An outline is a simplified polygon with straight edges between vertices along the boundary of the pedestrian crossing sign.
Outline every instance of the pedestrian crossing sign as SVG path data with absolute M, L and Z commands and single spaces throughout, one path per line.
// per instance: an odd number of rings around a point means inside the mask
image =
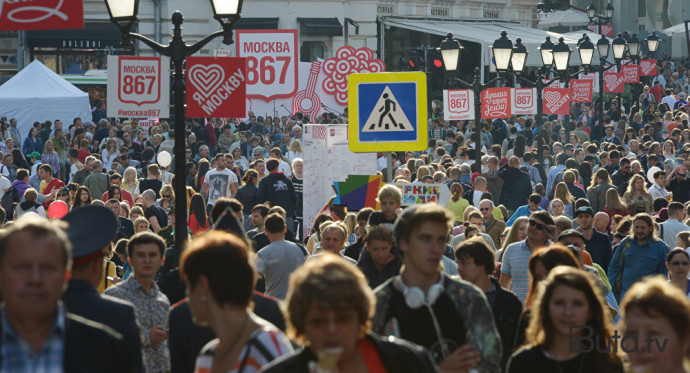
M 348 83 L 349 103 L 348 107 L 349 119 L 349 149 L 354 152 L 421 151 L 427 149 L 427 95 L 426 74 L 422 72 L 408 72 L 390 73 L 357 73 L 348 75 Z

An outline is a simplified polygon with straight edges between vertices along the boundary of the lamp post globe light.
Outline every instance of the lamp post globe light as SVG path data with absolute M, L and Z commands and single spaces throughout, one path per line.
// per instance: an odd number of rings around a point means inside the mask
M 541 44 L 540 48 L 539 48 L 543 65 L 545 68 L 550 68 L 553 63 L 553 50 L 554 44 L 551 42 L 550 37 L 547 36 L 545 42 Z
M 139 0 L 105 0 L 111 21 L 117 26 L 121 34 L 121 43 L 123 47 L 131 47 L 131 38 L 139 40 L 156 52 L 171 58 L 174 68 L 174 79 L 173 83 L 174 97 L 174 128 L 176 133 L 174 146 L 175 166 L 175 180 L 174 193 L 179 196 L 186 196 L 185 137 L 185 84 L 183 70 L 185 59 L 200 50 L 205 45 L 216 37 L 223 36 L 223 43 L 228 45 L 233 43 L 232 29 L 235 23 L 240 17 L 243 0 L 210 0 L 212 6 L 214 18 L 220 23 L 222 29 L 211 34 L 191 45 L 186 44 L 181 33 L 183 20 L 183 16 L 178 10 L 172 14 L 172 21 L 174 26 L 172 39 L 168 45 L 162 45 L 140 34 L 131 32 L 131 28 L 137 20 Z M 175 216 L 175 248 L 178 258 L 182 251 L 187 237 L 187 211 L 185 202 L 176 205 Z

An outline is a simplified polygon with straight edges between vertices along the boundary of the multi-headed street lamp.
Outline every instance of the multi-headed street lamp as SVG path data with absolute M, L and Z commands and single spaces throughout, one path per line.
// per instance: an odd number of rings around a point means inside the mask
M 474 137 L 476 152 L 476 162 L 481 165 L 481 128 L 479 124 L 481 119 L 481 91 L 494 83 L 503 75 L 513 73 L 519 74 L 523 71 L 526 64 L 528 53 L 527 49 L 518 37 L 515 46 L 507 36 L 507 32 L 503 31 L 500 38 L 494 42 L 491 48 L 494 56 L 496 69 L 500 75 L 484 84 L 481 83 L 480 70 L 476 67 L 473 82 L 469 83 L 455 77 L 449 78 L 461 86 L 472 90 L 475 98 L 475 120 Z M 517 74 L 518 79 L 536 87 L 537 95 L 537 111 L 536 124 L 539 131 L 541 130 L 543 111 L 542 93 L 544 88 L 556 80 L 563 80 L 567 83 L 574 75 L 568 74 L 570 58 L 572 52 L 569 46 L 565 43 L 562 37 L 555 46 L 548 36 L 539 49 L 543 64 L 543 68 L 539 68 L 537 81 L 531 81 Z M 442 43 L 440 48 L 446 70 L 451 71 L 457 70 L 458 59 L 462 48 L 457 40 L 449 33 Z M 578 50 L 583 67 L 587 68 L 591 63 L 594 52 L 594 45 L 587 39 L 578 45 Z M 553 69 L 559 77 L 545 83 L 540 76 Z M 542 138 L 538 135 L 539 158 L 541 155 Z
M 198 51 L 211 40 L 219 36 L 223 36 L 223 44 L 233 44 L 232 30 L 235 23 L 240 17 L 243 0 L 211 0 L 214 17 L 221 25 L 222 29 L 211 34 L 191 45 L 186 44 L 181 34 L 183 19 L 183 15 L 177 10 L 172 16 L 172 21 L 174 26 L 172 39 L 166 47 L 140 34 L 131 32 L 131 28 L 138 20 L 137 16 L 139 0 L 105 0 L 111 22 L 116 24 L 121 34 L 121 43 L 123 47 L 130 47 L 132 38 L 142 41 L 152 49 L 162 55 L 169 56 L 174 66 L 174 128 L 176 133 L 174 146 L 175 162 L 175 193 L 181 200 L 176 204 L 175 217 L 175 247 L 179 258 L 187 237 L 187 208 L 183 198 L 186 194 L 185 139 L 185 83 L 183 69 L 185 59 Z

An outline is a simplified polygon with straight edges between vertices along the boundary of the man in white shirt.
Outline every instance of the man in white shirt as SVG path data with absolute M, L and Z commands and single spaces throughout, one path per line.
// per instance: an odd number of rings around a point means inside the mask
M 673 89 L 669 89 L 671 88 L 665 90 L 666 97 L 662 98 L 661 103 L 665 103 L 669 105 L 670 108 L 673 108 L 677 100 L 673 93 Z
M 477 176 L 474 181 L 474 189 L 472 197 L 472 205 L 478 208 L 481 201 L 481 197 L 484 193 L 488 192 L 487 186 L 487 182 L 485 178 L 481 176 Z
M 202 186 L 201 191 L 207 202 L 207 208 L 209 212 L 217 200 L 222 197 L 226 197 L 230 198 L 235 196 L 238 185 L 238 180 L 235 174 L 230 170 L 226 168 L 226 159 L 224 154 L 218 154 L 213 160 L 217 167 L 207 173 Z
M 664 222 L 660 224 L 660 228 L 659 237 L 670 247 L 676 247 L 676 237 L 679 232 L 686 231 L 690 231 L 690 226 L 686 225 L 682 223 L 685 217 L 684 207 L 682 203 L 678 202 L 671 202 L 668 206 L 668 219 Z
M 282 159 L 282 152 L 280 148 L 279 147 L 275 147 L 270 150 L 270 157 L 279 160 L 280 162 L 278 169 L 278 171 L 282 173 L 287 177 L 292 180 L 292 174 L 290 165 Z
M 8 191 L 12 184 L 8 178 L 3 175 L 0 175 L 0 198 L 1 200 L 4 195 L 7 191 Z
M 653 176 L 654 180 L 654 185 L 651 186 L 648 191 L 653 199 L 659 198 L 670 199 L 671 197 L 671 193 L 665 189 L 666 181 L 666 172 L 662 170 L 657 170 L 659 171 L 654 172 Z

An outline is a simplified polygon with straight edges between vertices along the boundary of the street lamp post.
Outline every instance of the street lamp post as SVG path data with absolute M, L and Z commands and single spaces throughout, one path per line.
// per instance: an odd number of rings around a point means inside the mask
M 620 66 L 626 51 L 628 52 L 633 62 L 638 61 L 641 43 L 634 34 L 627 42 L 619 33 L 616 38 L 610 43 L 603 34 L 597 44 L 597 48 L 600 59 L 600 63 L 598 67 L 599 79 L 600 115 L 600 123 L 602 120 L 605 112 L 604 97 L 604 81 L 603 77 L 604 73 L 615 66 Z M 650 56 L 654 54 L 658 48 L 659 40 L 655 32 L 654 32 L 647 37 L 646 42 Z M 611 65 L 607 61 L 610 46 L 613 52 L 613 56 L 616 63 Z M 620 107 L 620 95 L 618 95 L 619 105 Z M 633 97 L 634 101 L 639 98 Z M 634 91 L 634 96 L 637 94 Z
M 489 87 L 501 78 L 499 76 L 490 80 L 484 84 L 481 83 L 481 72 L 478 66 L 474 71 L 473 82 L 469 83 L 452 75 L 449 79 L 464 88 L 471 89 L 474 95 L 474 110 L 475 124 L 473 134 L 475 145 L 475 160 L 477 167 L 481 167 L 481 91 Z M 509 68 L 513 51 L 513 46 L 511 41 L 507 37 L 507 33 L 503 31 L 500 38 L 495 41 L 492 48 L 496 62 L 496 68 L 499 73 L 505 73 Z M 454 39 L 452 34 L 448 33 L 446 39 L 443 40 L 440 47 L 442 58 L 447 71 L 456 72 L 458 61 L 460 53 L 463 48 L 458 41 Z
M 499 76 L 491 80 L 485 84 L 481 84 L 479 71 L 476 67 L 473 82 L 469 83 L 455 77 L 449 78 L 465 88 L 472 88 L 475 99 L 475 146 L 477 150 L 476 161 L 481 162 L 481 130 L 479 124 L 481 113 L 481 91 L 491 85 L 506 74 L 518 73 L 522 72 L 526 64 L 528 52 L 518 37 L 515 46 L 507 36 L 507 32 L 503 31 L 500 38 L 495 41 L 492 48 L 496 66 Z M 542 94 L 545 87 L 557 80 L 565 81 L 567 86 L 570 79 L 580 73 L 581 71 L 571 75 L 567 72 L 572 51 L 561 37 L 555 46 L 548 36 L 539 49 L 543 65 L 538 71 L 538 79 L 534 82 L 517 74 L 518 79 L 532 86 L 536 86 L 537 94 L 537 111 L 536 122 L 538 133 L 537 140 L 539 161 L 543 160 L 541 150 L 543 139 L 540 132 L 543 116 L 543 102 Z M 457 62 L 462 48 L 458 42 L 452 38 L 452 34 L 449 33 L 440 48 L 447 71 L 453 71 L 457 69 Z M 586 69 L 590 66 L 594 51 L 594 46 L 587 37 L 577 46 L 582 65 Z M 543 82 L 542 75 L 551 70 L 553 65 L 558 77 L 547 82 Z
M 175 213 L 175 247 L 178 258 L 184 248 L 187 237 L 187 210 L 185 201 L 186 191 L 185 140 L 186 125 L 185 120 L 185 83 L 183 69 L 185 59 L 198 51 L 211 40 L 223 35 L 223 43 L 228 45 L 233 43 L 232 29 L 235 23 L 239 18 L 243 0 L 211 0 L 214 17 L 221 25 L 222 29 L 211 34 L 191 45 L 186 44 L 181 34 L 183 19 L 183 15 L 177 10 L 172 16 L 172 21 L 174 26 L 172 39 L 166 47 L 140 34 L 131 32 L 132 25 L 138 21 L 137 16 L 139 0 L 105 0 L 111 22 L 116 24 L 121 34 L 121 43 L 123 47 L 131 47 L 131 37 L 141 41 L 157 52 L 171 58 L 174 68 L 174 118 L 175 140 L 174 148 L 175 162 L 175 193 L 178 197 Z
M 596 14 L 597 10 L 593 3 L 590 3 L 588 7 L 585 10 L 589 19 L 590 24 L 596 25 L 599 32 L 597 33 L 602 34 L 601 30 L 601 26 L 605 24 L 609 24 L 612 18 L 614 12 L 614 8 L 609 1 L 605 9 L 604 14 L 600 15 Z

